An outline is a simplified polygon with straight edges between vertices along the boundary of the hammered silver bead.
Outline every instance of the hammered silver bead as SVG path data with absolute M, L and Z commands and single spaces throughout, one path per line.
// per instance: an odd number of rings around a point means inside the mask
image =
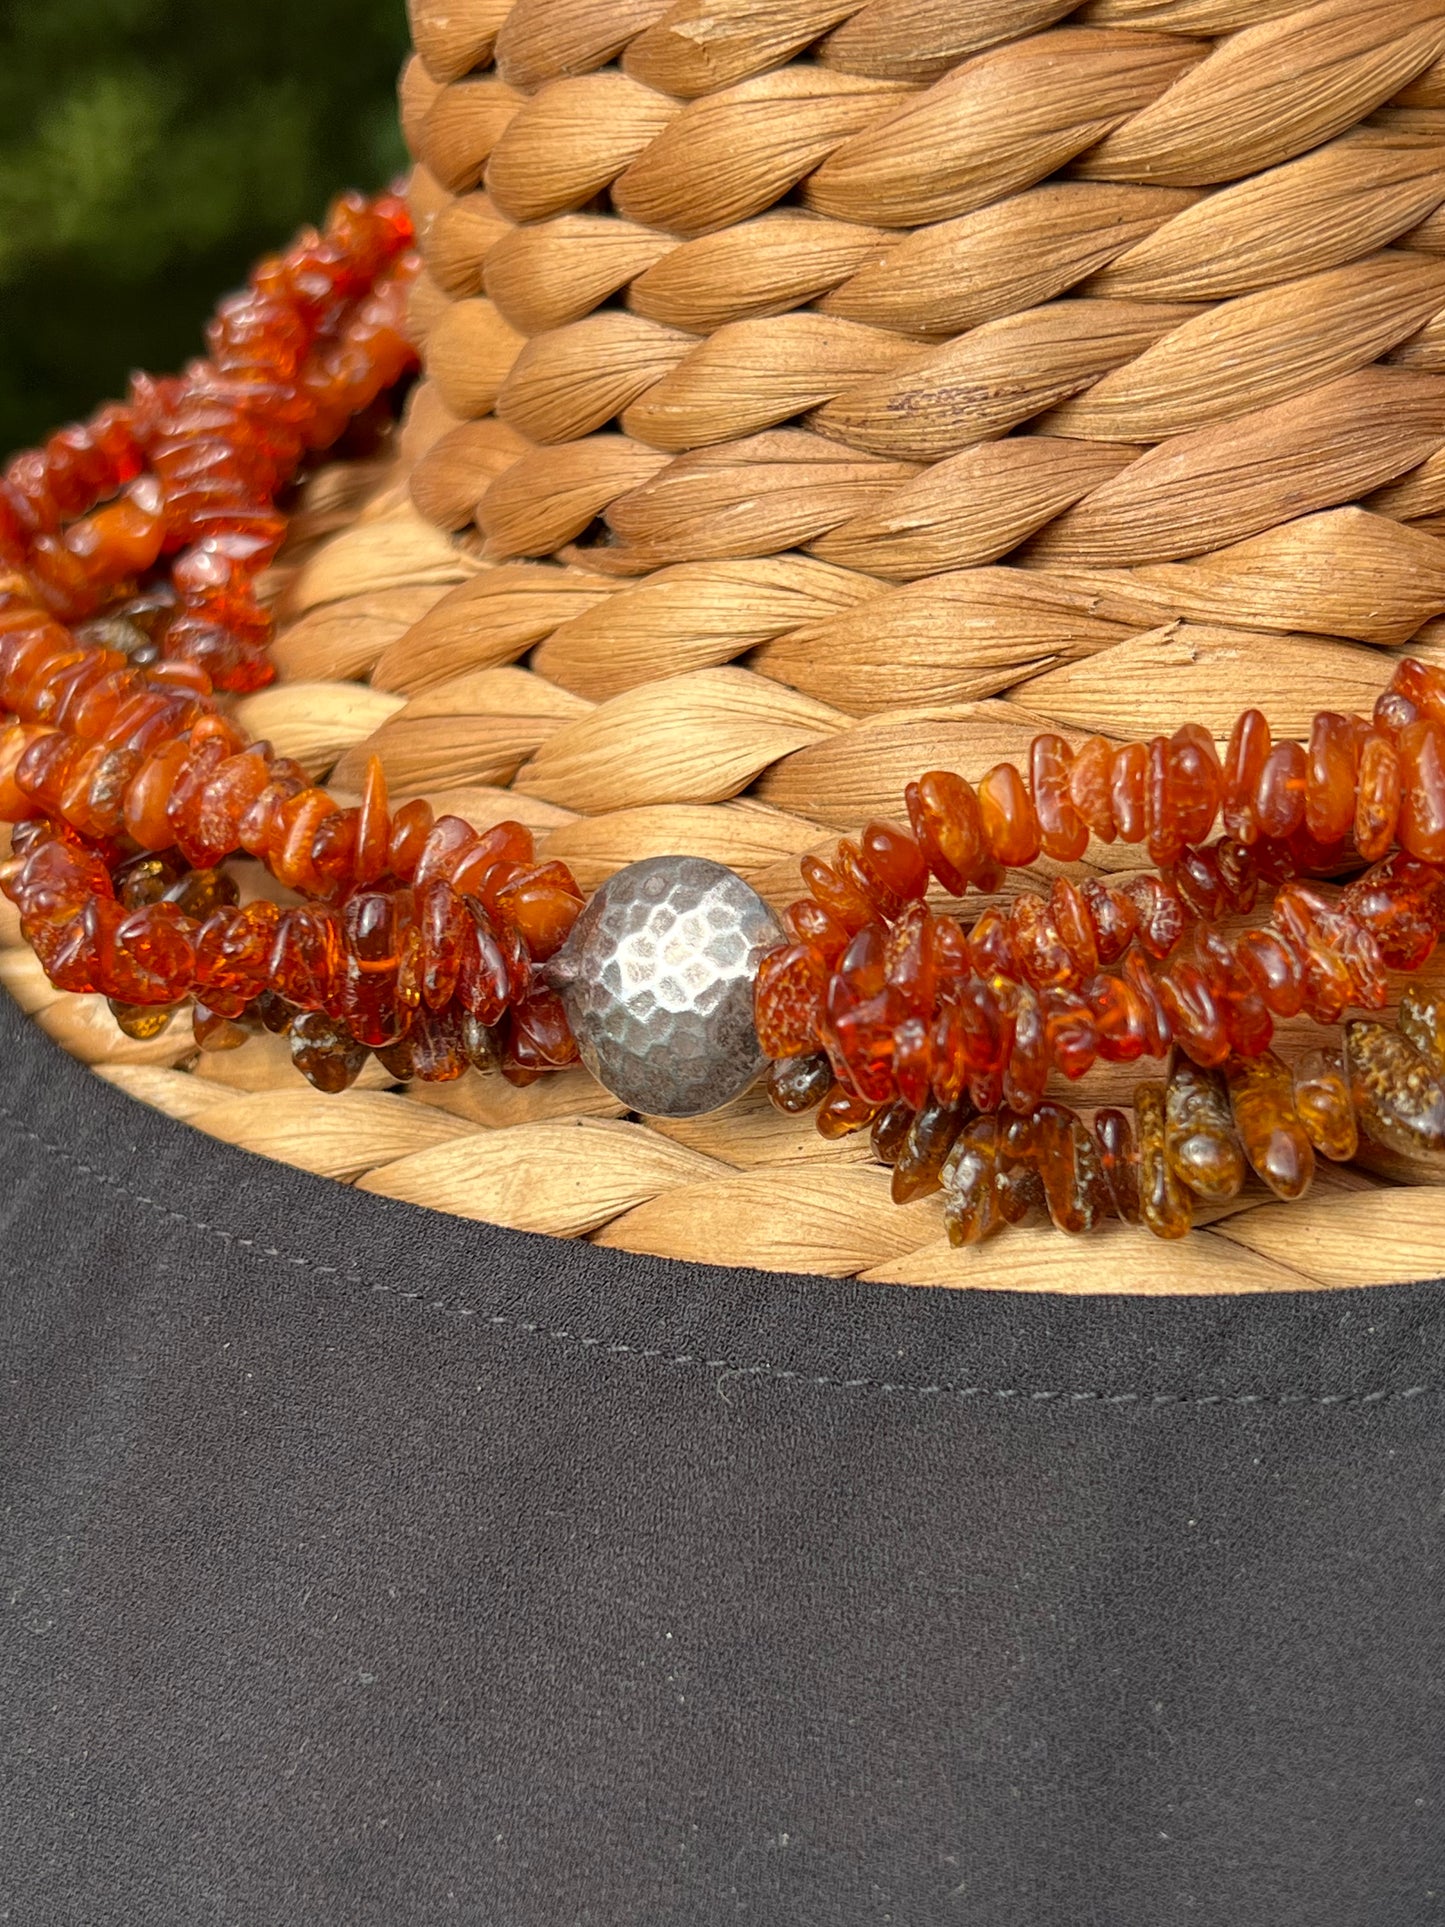
M 604 883 L 584 909 L 561 951 L 545 967 L 546 980 L 560 996 L 582 1060 L 599 1082 L 629 1108 L 650 1115 L 684 1117 L 716 1109 L 747 1090 L 765 1067 L 754 1028 L 753 989 L 760 957 L 785 939 L 769 907 L 747 883 L 722 865 L 698 857 L 664 856 L 632 863 Z

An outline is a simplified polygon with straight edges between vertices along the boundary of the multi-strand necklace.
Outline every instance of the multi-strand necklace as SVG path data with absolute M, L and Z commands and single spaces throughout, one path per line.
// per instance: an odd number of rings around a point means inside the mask
M 1445 1004 L 1417 982 L 1406 988 L 1397 1026 L 1356 1016 L 1338 1041 L 1287 1066 L 1271 1048 L 1276 1021 L 1302 1014 L 1325 1025 L 1387 1005 L 1389 971 L 1419 972 L 1445 926 L 1445 674 L 1403 659 L 1369 719 L 1322 712 L 1304 743 L 1274 740 L 1259 710 L 1240 716 L 1221 762 L 1211 734 L 1194 724 L 1145 744 L 1037 736 L 1024 769 L 1000 763 L 977 784 L 934 770 L 907 788 L 907 825 L 876 823 L 801 867 L 809 893 L 777 919 L 740 877 L 700 858 L 657 858 L 621 871 L 590 899 L 515 821 L 481 832 L 415 798 L 393 808 L 376 758 L 357 801 L 344 803 L 234 724 L 224 699 L 269 680 L 269 619 L 257 586 L 287 532 L 277 500 L 297 469 L 414 367 L 401 316 L 415 262 L 403 204 L 348 196 L 216 312 L 205 358 L 11 461 L 0 484 L 0 817 L 16 826 L 3 884 L 52 983 L 104 995 L 130 1035 L 156 1035 L 186 1003 L 200 1049 L 234 1048 L 261 1027 L 286 1034 L 297 1066 L 322 1091 L 345 1090 L 372 1052 L 399 1082 L 494 1070 L 520 1084 L 581 1060 L 634 1110 L 685 1114 L 731 1102 L 764 1072 L 771 1099 L 833 1136 L 868 1127 L 901 1202 L 943 1187 L 951 1235 L 965 1244 L 1041 1208 L 1070 1232 L 1118 1215 L 1169 1238 L 1187 1230 L 1196 1201 L 1227 1202 L 1253 1173 L 1284 1199 L 1304 1195 L 1319 1156 L 1349 1158 L 1361 1135 L 1404 1157 L 1445 1157 Z M 927 898 L 998 892 L 1008 872 L 1081 859 L 1092 840 L 1144 847 L 1152 870 L 1023 893 L 965 923 Z M 1168 1058 L 1167 1074 L 1139 1083 L 1133 1111 L 1080 1112 L 1045 1095 L 1051 1076 Z M 242 900 L 227 859 L 258 859 L 293 901 Z M 1271 890 L 1267 920 L 1244 921 Z

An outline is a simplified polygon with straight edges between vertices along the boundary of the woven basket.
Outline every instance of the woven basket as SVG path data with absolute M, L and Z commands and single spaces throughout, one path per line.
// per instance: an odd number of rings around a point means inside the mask
M 641 855 L 693 851 L 731 864 L 779 905 L 798 895 L 797 857 L 898 808 L 906 779 L 939 764 L 976 778 L 1044 726 L 1129 740 L 1198 719 L 1220 732 L 1252 701 L 1287 735 L 1319 708 L 1366 708 L 1401 650 L 1445 662 L 1445 0 L 801 0 L 412 0 L 416 53 L 401 81 L 425 271 L 412 310 L 426 361 L 390 471 L 332 470 L 312 483 L 292 556 L 278 573 L 281 684 L 241 704 L 247 724 L 347 792 L 374 751 L 398 795 L 422 794 L 478 824 L 518 815 L 590 886 Z M 947 1246 L 938 1198 L 897 1209 L 864 1135 L 830 1144 L 756 1097 L 684 1122 L 630 1118 L 579 1071 L 518 1091 L 495 1079 L 388 1091 L 378 1065 L 343 1099 L 312 1094 L 273 1041 L 198 1059 L 182 1026 L 145 1045 L 119 1039 L 102 1006 L 51 991 L 25 952 L 8 950 L 0 973 L 50 1032 L 128 1090 L 234 1143 L 441 1210 L 663 1255 L 904 1282 L 1086 1291 L 1214 1292 L 1399 1281 L 1442 1269 L 1445 1194 L 1396 1161 L 1325 1169 L 1303 1205 L 1250 1189 L 1179 1247 L 1118 1226 L 1079 1243 L 1030 1227 L 968 1253 Z M 1133 1073 L 1108 1066 L 1058 1094 L 1078 1103 L 1128 1102 Z M 1137 852 L 1094 845 L 1076 873 L 1138 865 Z M 1318 1033 L 1285 1025 L 1287 1054 Z

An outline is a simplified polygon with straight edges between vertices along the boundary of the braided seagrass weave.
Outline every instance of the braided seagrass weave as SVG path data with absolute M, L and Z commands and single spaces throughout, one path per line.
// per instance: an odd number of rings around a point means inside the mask
M 1222 735 L 1251 702 L 1286 736 L 1323 708 L 1367 712 L 1399 653 L 1445 658 L 1445 0 L 865 0 L 413 0 L 416 48 L 401 87 L 424 260 L 411 315 L 427 361 L 391 471 L 330 470 L 313 482 L 290 561 L 278 572 L 281 683 L 240 705 L 248 728 L 351 792 L 376 752 L 396 796 L 422 794 L 477 824 L 520 816 L 588 889 L 636 857 L 688 851 L 729 864 L 780 906 L 798 894 L 797 858 L 897 809 L 904 783 L 932 766 L 977 778 L 1045 727 L 1130 741 L 1194 719 Z M 323 1099 L 262 1045 L 196 1065 L 183 1027 L 143 1045 L 119 1039 L 98 1001 L 54 993 L 20 950 L 6 950 L 0 973 L 53 1034 L 133 1092 L 231 1141 L 431 1207 L 649 1252 L 894 1281 L 1083 1290 L 1218 1291 L 1394 1281 L 1438 1272 L 1445 1257 L 1445 1195 L 1395 1159 L 1325 1168 L 1302 1205 L 1249 1188 L 1178 1246 L 1114 1226 L 1080 1243 L 1028 1226 L 973 1252 L 948 1247 L 938 1198 L 897 1208 L 864 1133 L 831 1144 L 756 1096 L 697 1120 L 633 1119 L 578 1071 L 520 1090 L 493 1079 L 389 1091 L 374 1063 L 357 1092 Z M 1129 1102 L 1133 1071 L 1114 1065 L 1056 1093 L 1085 1105 Z M 1094 844 L 1074 875 L 1139 866 L 1138 852 Z M 1282 1027 L 1286 1057 L 1320 1037 L 1303 1020 Z

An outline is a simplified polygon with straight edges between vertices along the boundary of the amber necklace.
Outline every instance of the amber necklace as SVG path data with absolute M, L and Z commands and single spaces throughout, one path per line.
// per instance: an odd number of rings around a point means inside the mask
M 1314 1050 L 1290 1070 L 1270 1048 L 1276 1019 L 1383 1009 L 1389 970 L 1418 971 L 1445 920 L 1445 675 L 1402 660 L 1369 720 L 1321 712 L 1306 742 L 1275 742 L 1260 711 L 1239 717 L 1222 763 L 1209 732 L 1193 724 L 1143 745 L 1036 737 L 1024 770 L 1000 763 L 976 785 L 937 770 L 907 788 L 908 827 L 878 823 L 801 866 L 809 892 L 777 921 L 741 878 L 697 858 L 659 858 L 618 873 L 587 903 L 565 865 L 538 861 L 530 831 L 509 821 L 482 833 L 413 799 L 392 811 L 380 762 L 370 761 L 360 802 L 343 805 L 264 743 L 248 743 L 217 699 L 269 680 L 268 622 L 256 585 L 286 533 L 276 498 L 297 467 L 414 366 L 400 316 L 415 264 L 404 206 L 350 195 L 221 306 L 207 333 L 208 356 L 171 381 L 136 380 L 127 400 L 10 462 L 0 483 L 0 814 L 16 826 L 3 884 L 56 987 L 102 993 L 131 1035 L 155 1035 L 188 1000 L 201 1049 L 233 1048 L 261 1026 L 287 1033 L 295 1063 L 320 1090 L 346 1089 L 373 1051 L 399 1082 L 495 1069 L 520 1084 L 581 1059 L 635 1110 L 683 1114 L 730 1101 L 766 1070 L 772 1101 L 834 1135 L 869 1126 L 901 1201 L 943 1186 L 951 1235 L 966 1244 L 1040 1207 L 1071 1232 L 1116 1214 L 1170 1237 L 1188 1229 L 1194 1200 L 1227 1201 L 1253 1171 L 1282 1198 L 1304 1195 L 1318 1155 L 1352 1156 L 1359 1130 L 1407 1156 L 1445 1156 L 1445 1008 L 1412 984 L 1395 1027 L 1355 1018 L 1338 1050 Z M 1144 845 L 1155 872 L 1024 893 L 965 925 L 925 901 L 933 882 L 951 896 L 997 891 L 1008 870 L 1080 859 L 1091 839 Z M 1044 1096 L 1049 1075 L 1172 1055 L 1168 1078 L 1140 1083 L 1133 1112 L 1080 1113 Z M 301 900 L 243 902 L 224 862 L 243 852 Z M 1262 891 L 1275 891 L 1266 924 L 1239 929 Z M 1356 872 L 1342 893 L 1303 878 Z

